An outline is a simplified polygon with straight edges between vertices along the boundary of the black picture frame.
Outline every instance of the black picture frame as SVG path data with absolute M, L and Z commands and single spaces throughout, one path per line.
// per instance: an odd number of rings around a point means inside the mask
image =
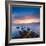
M 5 46 L 14 45 L 19 45 L 32 44 L 41 44 L 45 43 L 45 3 L 43 2 L 33 2 L 21 1 L 5 1 L 6 14 L 6 31 L 5 42 Z M 10 43 L 9 45 L 8 40 L 8 4 L 13 2 L 14 3 L 18 2 L 21 3 L 34 4 L 36 4 L 43 5 L 43 41 L 31 42 L 23 43 L 25 42 L 21 43 Z

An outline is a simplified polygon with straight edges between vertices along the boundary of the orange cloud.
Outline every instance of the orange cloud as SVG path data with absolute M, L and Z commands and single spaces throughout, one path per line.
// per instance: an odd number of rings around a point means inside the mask
M 17 19 L 12 22 L 14 24 L 24 24 L 33 23 L 37 23 L 41 20 L 34 18 L 36 19 Z

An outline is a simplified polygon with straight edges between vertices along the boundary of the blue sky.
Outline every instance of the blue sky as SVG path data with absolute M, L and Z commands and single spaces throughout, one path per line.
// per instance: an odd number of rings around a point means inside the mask
M 21 18 L 25 16 L 33 16 L 39 18 L 40 18 L 40 7 L 35 6 L 33 7 L 29 6 L 31 7 L 26 6 L 24 7 L 13 7 L 11 8 L 11 12 L 15 18 Z

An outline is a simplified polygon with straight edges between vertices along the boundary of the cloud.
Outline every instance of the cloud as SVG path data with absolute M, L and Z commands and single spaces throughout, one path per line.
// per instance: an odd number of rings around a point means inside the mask
M 14 24 L 25 24 L 32 23 L 36 23 L 40 22 L 40 19 L 36 17 L 32 16 L 27 16 L 17 19 L 15 19 L 11 22 Z

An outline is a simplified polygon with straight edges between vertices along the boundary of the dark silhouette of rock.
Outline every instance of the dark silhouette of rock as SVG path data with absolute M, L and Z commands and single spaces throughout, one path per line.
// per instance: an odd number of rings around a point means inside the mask
M 27 28 L 27 31 L 30 31 L 30 28 Z
M 18 29 L 21 27 L 16 27 Z
M 32 31 L 30 31 L 30 28 L 27 28 L 27 30 L 24 30 L 23 26 L 21 29 L 21 31 L 18 31 L 20 36 L 11 37 L 14 39 L 18 38 L 16 39 L 21 38 L 36 38 L 40 37 L 38 34 Z M 21 27 L 18 27 L 20 26 L 16 27 L 18 29 Z
M 31 36 L 32 38 L 36 38 L 40 36 L 36 33 L 32 31 L 31 32 Z

